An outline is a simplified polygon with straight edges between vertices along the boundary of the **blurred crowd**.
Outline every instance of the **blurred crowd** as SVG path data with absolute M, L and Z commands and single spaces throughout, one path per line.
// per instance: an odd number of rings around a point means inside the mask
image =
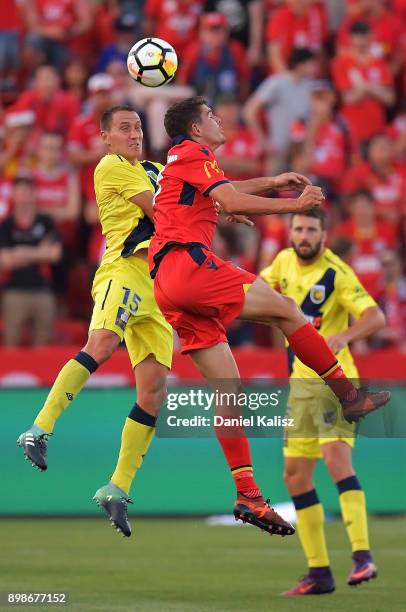
M 92 171 L 105 152 L 100 135 L 99 117 L 112 104 L 128 102 L 140 113 L 144 127 L 144 158 L 163 162 L 169 144 L 163 128 L 163 115 L 172 102 L 196 93 L 205 95 L 223 122 L 228 141 L 216 153 L 228 178 L 238 180 L 291 170 L 306 174 L 325 191 L 329 216 L 329 246 L 354 268 L 367 289 L 382 306 L 387 316 L 387 328 L 372 341 L 372 347 L 406 347 L 406 0 L 92 0 L 7 0 L 0 13 L 0 339 L 5 346 L 82 342 L 91 308 L 90 285 L 105 244 L 99 230 Z M 288 245 L 288 220 L 283 216 L 257 218 L 255 229 L 221 222 L 213 245 L 219 254 L 254 272 L 271 263 L 277 252 Z M 152 35 L 168 41 L 176 48 L 180 65 L 174 82 L 157 89 L 146 88 L 129 78 L 125 64 L 128 50 L 138 39 Z M 229 333 L 233 345 L 268 344 L 273 341 L 263 328 L 236 323 Z

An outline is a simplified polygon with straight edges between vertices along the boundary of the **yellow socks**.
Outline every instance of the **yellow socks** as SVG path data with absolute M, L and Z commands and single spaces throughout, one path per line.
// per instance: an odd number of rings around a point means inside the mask
M 303 494 L 292 497 L 296 510 L 297 518 L 297 527 L 300 540 L 308 563 L 308 567 L 311 568 L 329 567 L 329 561 L 325 538 L 324 523 L 324 511 L 315 489 L 314 489 Z
M 342 516 L 353 551 L 369 551 L 369 543 L 367 519 L 365 495 L 355 474 L 336 483 L 339 491 L 339 497 Z
M 111 478 L 111 482 L 128 494 L 135 475 L 142 463 L 144 456 L 147 452 L 155 433 L 155 426 L 156 418 L 146 412 L 136 404 L 126 420 L 122 433 L 121 447 L 116 468 Z
M 81 350 L 74 358 L 67 362 L 58 375 L 50 391 L 43 407 L 33 423 L 46 432 L 51 433 L 58 418 L 83 387 L 92 373 L 97 369 L 98 365 L 96 361 L 89 355 Z
M 296 509 L 298 534 L 308 563 L 309 568 L 329 567 L 329 561 L 325 538 L 324 523 L 324 512 L 315 489 L 306 493 L 292 497 Z M 359 551 L 369 551 L 369 545 L 365 495 L 356 476 L 351 476 L 336 483 L 339 491 L 339 497 L 342 515 L 351 544 L 353 553 Z

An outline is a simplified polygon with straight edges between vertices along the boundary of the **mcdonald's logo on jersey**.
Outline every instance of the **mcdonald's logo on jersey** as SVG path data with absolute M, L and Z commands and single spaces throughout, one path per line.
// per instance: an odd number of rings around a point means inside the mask
M 216 160 L 210 161 L 208 160 L 204 162 L 204 169 L 206 174 L 208 178 L 212 178 L 212 173 L 211 171 L 218 173 L 217 174 L 221 173 Z

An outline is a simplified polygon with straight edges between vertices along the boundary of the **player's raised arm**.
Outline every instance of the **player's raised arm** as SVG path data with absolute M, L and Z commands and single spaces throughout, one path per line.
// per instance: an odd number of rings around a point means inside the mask
M 254 195 L 249 195 L 237 191 L 231 183 L 224 183 L 212 189 L 210 193 L 211 197 L 219 203 L 226 214 L 248 214 L 265 215 L 285 213 L 304 212 L 322 204 L 324 200 L 323 194 L 320 188 L 315 186 L 306 186 L 302 194 L 297 198 L 266 198 Z
M 146 190 L 146 191 L 139 193 L 131 198 L 129 200 L 141 208 L 146 216 L 153 222 L 153 194 L 151 190 Z
M 261 177 L 240 181 L 231 181 L 231 183 L 236 190 L 242 193 L 254 195 L 262 195 L 274 190 L 295 190 L 299 191 L 312 184 L 310 180 L 305 176 L 295 172 L 288 172 L 272 177 Z

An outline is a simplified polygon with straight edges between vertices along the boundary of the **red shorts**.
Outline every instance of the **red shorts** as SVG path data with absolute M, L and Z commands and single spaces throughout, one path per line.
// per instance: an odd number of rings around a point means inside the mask
M 154 282 L 155 298 L 165 318 L 178 333 L 181 343 L 181 352 L 185 353 L 195 349 L 207 348 L 221 342 L 227 342 L 225 327 L 238 317 L 244 304 L 245 294 L 244 285 L 250 285 L 256 280 L 256 276 L 218 257 L 210 251 L 195 247 L 192 249 L 180 248 L 170 251 L 162 260 Z

